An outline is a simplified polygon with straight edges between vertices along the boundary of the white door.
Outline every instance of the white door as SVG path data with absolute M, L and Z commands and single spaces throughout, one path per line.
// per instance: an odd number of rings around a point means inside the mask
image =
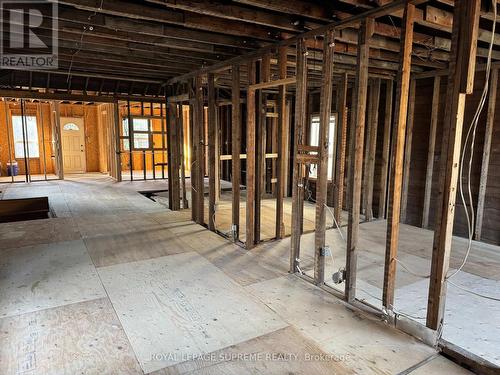
M 86 170 L 85 136 L 85 134 L 83 118 L 77 118 L 61 117 L 60 122 L 61 122 L 62 144 L 63 165 L 65 173 L 84 173 Z

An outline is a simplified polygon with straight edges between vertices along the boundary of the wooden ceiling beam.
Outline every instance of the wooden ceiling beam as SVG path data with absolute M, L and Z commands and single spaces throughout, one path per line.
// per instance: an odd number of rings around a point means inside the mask
M 246 37 L 264 40 L 280 40 L 290 36 L 285 33 L 284 34 L 274 27 L 267 27 L 259 25 L 255 25 L 217 18 L 190 12 L 174 10 L 161 7 L 146 6 L 137 2 L 127 2 L 115 0 L 107 0 L 103 2 L 102 7 L 94 0 L 61 0 L 57 3 L 99 14 L 106 14 L 138 20 L 146 20 L 181 26 L 189 28 L 236 36 Z
M 172 9 L 187 11 L 201 14 L 205 16 L 209 16 L 265 26 L 271 27 L 291 32 L 301 32 L 305 30 L 300 27 L 297 16 L 276 14 L 247 7 L 224 2 L 216 2 L 208 0 L 199 0 L 195 1 L 187 0 L 146 0 L 147 2 L 165 6 Z
M 91 25 L 104 28 L 110 31 L 118 31 L 149 35 L 166 37 L 174 39 L 211 44 L 246 49 L 251 49 L 260 47 L 262 42 L 253 38 L 229 35 L 207 31 L 193 30 L 182 27 L 173 26 L 155 21 L 145 20 L 140 20 L 104 14 L 96 14 L 94 17 L 92 12 L 61 6 L 58 13 L 58 18 L 60 26 L 69 22 L 73 24 Z

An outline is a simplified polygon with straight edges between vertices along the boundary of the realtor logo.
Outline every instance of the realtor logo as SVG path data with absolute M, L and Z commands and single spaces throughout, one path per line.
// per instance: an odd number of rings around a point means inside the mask
M 0 0 L 0 66 L 3 68 L 24 70 L 31 69 L 57 69 L 57 65 L 58 37 L 57 39 L 58 26 L 57 15 L 58 17 L 57 1 L 40 0 L 22 1 Z

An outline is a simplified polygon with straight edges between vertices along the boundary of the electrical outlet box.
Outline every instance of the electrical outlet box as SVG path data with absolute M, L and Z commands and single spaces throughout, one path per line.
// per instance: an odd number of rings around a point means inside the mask
M 332 255 L 331 250 L 329 246 L 325 246 L 322 248 L 321 255 L 326 256 L 330 256 Z

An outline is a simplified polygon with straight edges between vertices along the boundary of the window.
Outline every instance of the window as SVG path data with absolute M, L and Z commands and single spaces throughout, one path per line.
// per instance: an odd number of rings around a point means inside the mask
M 36 116 L 24 116 L 25 127 L 24 130 L 24 138 L 23 135 L 23 121 L 22 116 L 12 116 L 12 121 L 14 145 L 15 157 L 20 158 L 28 157 L 33 158 L 39 158 L 39 146 L 37 125 Z M 24 140 L 26 140 L 27 155 L 25 155 L 25 149 Z
M 328 149 L 328 178 L 330 181 L 333 177 L 333 158 L 335 146 L 335 136 L 336 116 L 334 113 L 330 118 L 329 134 L 328 139 L 329 144 Z M 319 146 L 319 130 L 320 120 L 319 116 L 312 116 L 311 120 L 310 129 L 310 142 L 309 142 L 311 146 Z M 314 165 L 310 165 L 309 174 L 309 178 L 317 178 L 317 164 L 312 164 Z
M 63 130 L 68 131 L 79 131 L 79 127 L 76 124 L 72 123 L 68 123 L 63 126 Z
M 133 129 L 132 127 L 133 135 L 133 143 L 134 149 L 150 149 L 150 124 L 149 119 L 141 118 L 133 118 L 132 121 Z

